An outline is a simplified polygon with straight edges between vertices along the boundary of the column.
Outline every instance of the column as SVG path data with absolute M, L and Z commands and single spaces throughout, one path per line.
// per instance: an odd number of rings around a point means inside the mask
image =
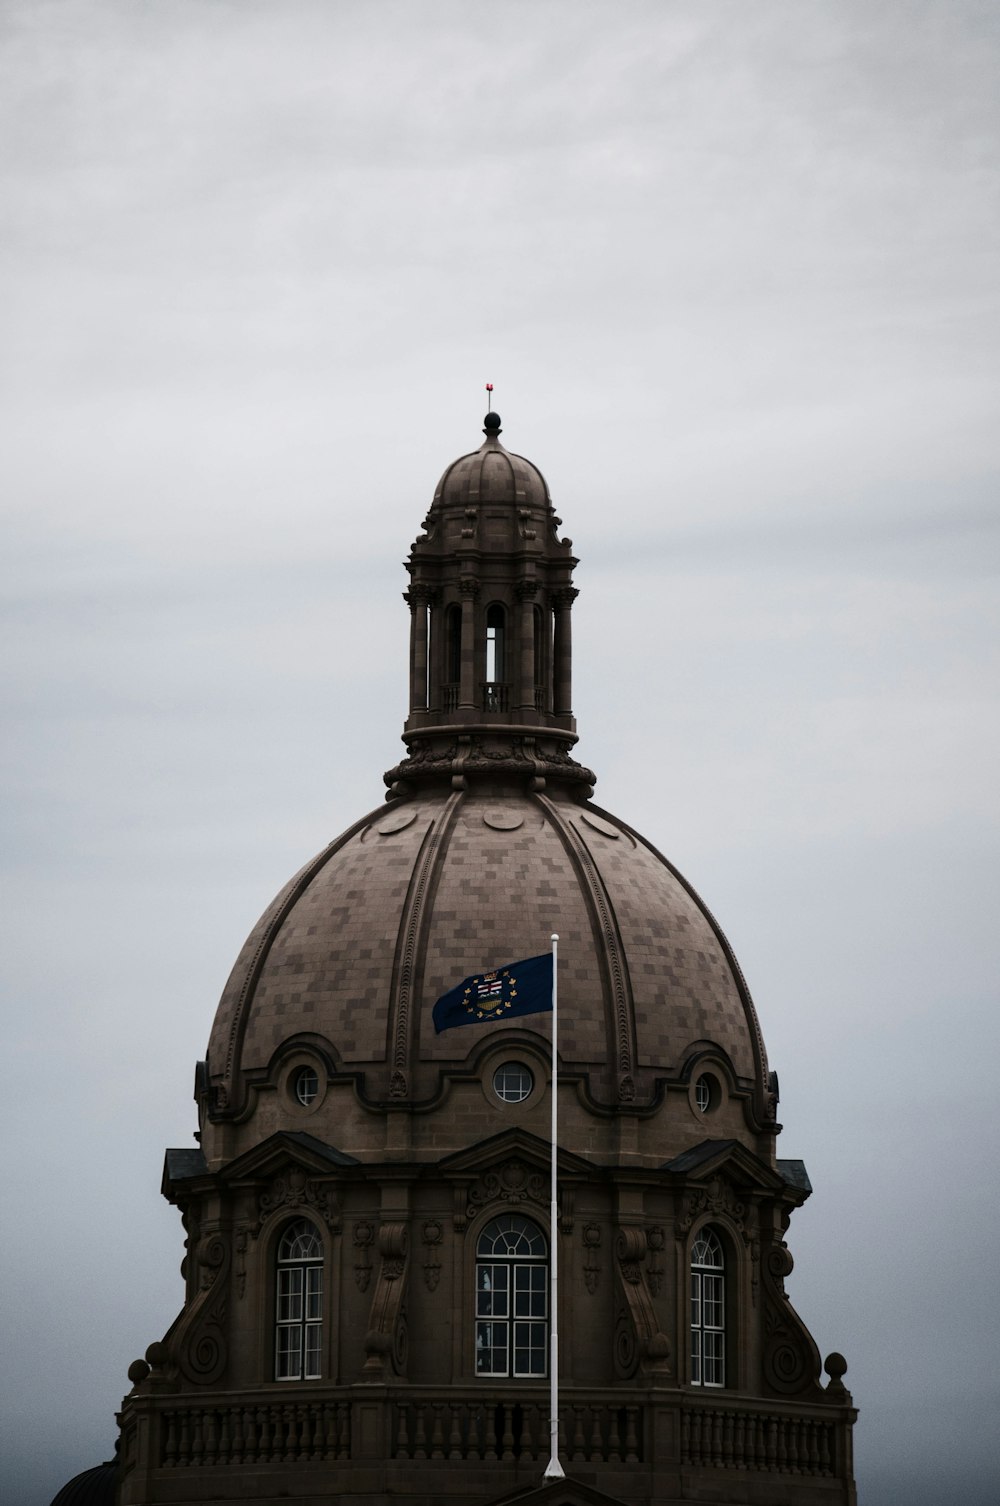
M 522 710 L 535 711 L 534 616 L 534 600 L 538 587 L 535 579 L 522 579 L 517 583 L 516 593 L 520 603 L 520 665 L 518 706 Z
M 571 606 L 579 593 L 575 587 L 564 587 L 552 592 L 551 598 L 555 612 L 554 652 L 555 660 L 554 687 L 555 691 L 554 708 L 555 715 L 572 715 L 572 651 Z
M 409 605 L 411 613 L 410 638 L 410 712 L 426 711 L 427 706 L 428 610 L 434 591 L 429 585 L 416 583 L 403 595 Z
M 474 710 L 477 704 L 476 690 L 475 637 L 474 606 L 479 590 L 479 581 L 473 577 L 464 577 L 458 582 L 462 600 L 461 643 L 461 670 L 459 708 Z

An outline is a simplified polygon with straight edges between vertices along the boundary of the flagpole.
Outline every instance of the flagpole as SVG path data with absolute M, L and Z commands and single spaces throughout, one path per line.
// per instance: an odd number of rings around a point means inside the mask
M 557 1180 L 557 1096 L 558 1078 L 557 1055 L 557 1006 L 558 934 L 551 935 L 552 961 L 552 1052 L 551 1075 L 551 1153 L 550 1251 L 550 1457 L 542 1479 L 560 1479 L 565 1477 L 558 1455 L 559 1409 L 558 1396 L 558 1233 Z

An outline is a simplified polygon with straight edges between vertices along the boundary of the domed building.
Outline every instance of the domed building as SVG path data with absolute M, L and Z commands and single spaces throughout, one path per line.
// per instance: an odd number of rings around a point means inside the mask
M 181 1211 L 187 1236 L 185 1305 L 170 1331 L 133 1365 L 121 1416 L 121 1506 L 224 1501 L 485 1506 L 491 1503 L 802 1503 L 854 1503 L 850 1433 L 855 1416 L 840 1355 L 825 1362 L 785 1294 L 788 1220 L 812 1190 L 801 1162 L 776 1158 L 776 1085 L 749 990 L 719 924 L 685 879 L 639 832 L 593 802 L 595 775 L 575 759 L 571 631 L 576 561 L 539 470 L 502 446 L 498 416 L 487 414 L 484 445 L 447 468 L 409 558 L 410 696 L 403 760 L 386 774 L 387 799 L 306 864 L 282 889 L 249 936 L 226 985 L 197 1076 L 198 1148 L 167 1151 L 163 1192 Z M 558 932 L 557 1219 L 551 1219 L 552 1014 L 522 1012 L 516 959 L 543 957 Z M 552 1254 L 558 1254 L 558 1466 L 549 1459 Z M 433 1004 L 460 984 L 469 1028 L 434 1029 Z

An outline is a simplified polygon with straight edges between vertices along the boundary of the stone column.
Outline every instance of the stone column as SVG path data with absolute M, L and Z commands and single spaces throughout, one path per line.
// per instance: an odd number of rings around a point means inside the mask
M 578 594 L 577 588 L 569 586 L 558 589 L 550 595 L 555 612 L 554 653 L 555 661 L 554 688 L 554 711 L 556 715 L 572 715 L 572 662 L 571 607 Z
M 410 642 L 410 712 L 426 711 L 428 703 L 427 687 L 428 623 L 428 608 L 433 597 L 433 589 L 428 585 L 416 583 L 403 595 L 410 607 L 411 615 Z
M 535 674 L 534 651 L 535 642 L 534 601 L 538 586 L 534 579 L 522 579 L 517 583 L 516 593 L 520 603 L 520 679 L 518 703 L 521 710 L 535 710 Z
M 462 599 L 460 684 L 459 709 L 476 709 L 475 665 L 475 628 L 474 609 L 479 590 L 479 581 L 473 577 L 462 577 L 458 583 Z

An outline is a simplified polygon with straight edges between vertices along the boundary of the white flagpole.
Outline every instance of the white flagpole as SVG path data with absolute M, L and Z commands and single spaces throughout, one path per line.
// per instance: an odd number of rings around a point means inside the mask
M 550 1457 L 542 1479 L 560 1479 L 565 1477 L 558 1455 L 559 1438 L 558 1367 L 558 1219 L 557 1192 L 557 1089 L 558 1083 L 557 1060 L 557 1007 L 558 933 L 551 936 L 552 956 L 552 1052 L 551 1075 L 551 1169 L 550 1238 Z

